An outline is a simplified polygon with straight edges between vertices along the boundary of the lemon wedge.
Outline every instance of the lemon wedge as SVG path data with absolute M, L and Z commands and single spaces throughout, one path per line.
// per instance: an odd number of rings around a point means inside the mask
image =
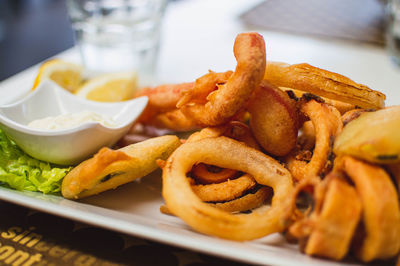
M 32 89 L 33 90 L 44 80 L 48 79 L 52 80 L 65 89 L 71 92 L 77 91 L 82 82 L 82 74 L 83 68 L 82 66 L 60 60 L 61 59 L 53 59 L 43 63 L 40 68 L 37 76 L 34 82 Z
M 95 101 L 106 102 L 114 102 L 127 100 L 132 98 L 137 88 L 137 76 L 135 72 L 123 72 L 119 73 L 114 73 L 104 74 L 96 77 L 89 80 L 78 89 L 75 94 L 79 97 Z

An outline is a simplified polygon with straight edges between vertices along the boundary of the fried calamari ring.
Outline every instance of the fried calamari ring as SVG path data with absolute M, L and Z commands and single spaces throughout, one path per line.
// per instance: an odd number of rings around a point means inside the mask
M 196 185 L 192 185 L 191 187 L 194 192 L 202 201 L 209 202 L 218 202 L 229 201 L 241 196 L 248 190 L 254 188 L 257 184 L 253 177 L 247 174 L 242 175 L 242 176 L 232 180 L 228 179 L 227 181 L 220 183 L 214 184 L 200 185 L 202 184 Z
M 258 144 L 254 138 L 248 126 L 242 122 L 236 121 L 232 121 L 227 124 L 221 126 L 205 128 L 198 132 L 193 133 L 188 139 L 187 142 L 190 142 L 209 137 L 217 137 L 223 135 L 227 136 L 239 141 L 243 142 L 249 146 L 254 148 L 260 150 L 260 148 Z M 199 182 L 203 184 L 218 183 L 231 179 L 238 177 L 238 171 L 230 169 L 224 169 L 211 165 L 206 165 L 201 163 L 194 166 L 191 171 L 194 178 Z
M 238 171 L 232 169 L 222 168 L 215 166 L 201 163 L 196 165 L 192 168 L 192 169 L 191 173 L 196 180 L 197 181 L 203 184 L 205 184 L 220 183 L 233 178 L 238 175 Z
M 315 130 L 316 139 L 315 146 L 311 160 L 308 162 L 304 160 L 298 160 L 297 156 L 296 154 L 289 156 L 287 163 L 288 169 L 296 180 L 300 180 L 309 176 L 318 176 L 324 170 L 327 165 L 328 160 L 331 153 L 333 141 L 334 137 L 341 131 L 342 125 L 340 113 L 334 108 L 323 103 L 318 102 L 314 100 L 311 100 L 301 105 L 301 110 L 311 121 Z
M 353 158 L 349 156 L 345 156 L 335 159 L 335 171 L 344 171 L 349 178 L 353 181 L 362 203 L 363 209 L 363 229 L 364 233 L 361 245 L 356 248 L 356 256 L 366 263 L 375 259 L 385 259 L 393 257 L 400 251 L 400 210 L 398 198 L 395 187 L 387 173 L 383 169 L 376 165 L 370 164 Z
M 272 188 L 263 186 L 253 193 L 248 193 L 238 198 L 229 201 L 223 202 L 219 202 L 215 203 L 209 202 L 207 204 L 215 208 L 231 213 L 235 213 L 249 211 L 257 208 L 263 205 L 272 195 Z M 174 215 L 168 208 L 165 204 L 160 207 L 160 212 L 166 214 L 170 215 Z
M 297 138 L 299 123 L 298 113 L 295 100 L 291 99 L 285 92 L 263 80 L 254 93 L 248 105 L 248 110 L 250 114 L 250 128 L 258 142 L 264 149 L 269 154 L 277 156 L 282 156 L 286 155 L 295 147 Z
M 228 179 L 236 177 L 238 173 L 238 171 L 232 169 L 222 168 L 212 165 L 208 165 L 200 163 L 193 166 L 191 172 L 194 178 L 199 182 L 203 184 L 220 183 L 225 181 Z M 228 129 L 228 124 L 220 126 L 205 128 L 199 131 L 194 133 L 188 138 L 186 142 L 192 142 L 200 140 L 206 138 L 211 138 L 218 137 L 224 134 Z
M 169 209 L 196 230 L 203 233 L 229 239 L 240 240 L 249 240 L 261 237 L 284 229 L 282 218 L 290 203 L 287 196 L 291 193 L 293 188 L 291 175 L 282 165 L 272 158 L 258 151 L 232 139 L 224 137 L 202 139 L 195 142 L 185 143 L 169 157 L 163 171 L 163 187 L 162 194 Z M 200 162 L 237 170 L 251 175 L 259 184 L 272 187 L 274 191 L 271 205 L 254 210 L 251 214 L 242 214 L 234 215 L 215 208 L 201 201 L 192 190 L 186 176 L 194 164 Z
M 250 97 L 253 91 L 256 89 L 263 78 L 265 70 L 266 60 L 265 45 L 263 37 L 256 33 L 242 33 L 237 36 L 234 45 L 234 54 L 237 60 L 237 66 L 234 73 L 229 78 L 225 84 L 219 86 L 219 89 L 206 96 L 208 101 L 204 104 L 200 104 L 191 102 L 179 106 L 184 114 L 194 120 L 200 125 L 207 126 L 214 126 L 223 124 L 229 121 L 245 104 Z M 215 83 L 210 87 L 214 90 Z
M 305 63 L 290 65 L 285 63 L 269 61 L 267 64 L 264 79 L 279 87 L 286 87 L 312 93 L 319 96 L 341 101 L 347 103 L 353 104 L 363 108 L 372 108 L 379 109 L 384 107 L 384 103 L 386 96 L 382 93 L 371 89 L 364 85 L 356 83 L 347 77 L 325 70 L 317 68 Z
M 249 211 L 257 208 L 263 205 L 272 195 L 272 188 L 264 186 L 260 188 L 254 193 L 249 193 L 241 197 L 225 202 L 212 203 L 208 203 L 209 205 L 221 210 L 232 213 Z

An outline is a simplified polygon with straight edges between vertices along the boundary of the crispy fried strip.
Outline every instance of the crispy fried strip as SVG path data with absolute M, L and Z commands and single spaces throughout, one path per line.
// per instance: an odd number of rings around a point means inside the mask
M 236 179 L 232 180 L 228 179 L 227 181 L 220 183 L 216 184 L 198 185 L 191 185 L 193 191 L 202 201 L 211 202 L 219 202 L 232 200 L 244 194 L 248 190 L 252 188 L 257 184 L 255 180 L 249 174 L 245 174 L 240 177 Z
M 300 180 L 308 176 L 315 176 L 320 174 L 325 167 L 328 160 L 328 157 L 331 151 L 331 146 L 333 139 L 342 129 L 342 124 L 340 114 L 337 110 L 323 103 L 320 103 L 312 99 L 301 106 L 301 110 L 312 122 L 315 132 L 316 137 L 315 146 L 311 160 L 307 164 L 305 161 L 297 160 L 295 155 L 290 156 L 287 163 L 289 169 L 296 180 Z
M 237 66 L 234 73 L 229 78 L 225 84 L 219 86 L 218 90 L 214 91 L 206 97 L 208 101 L 204 104 L 199 104 L 190 102 L 183 105 L 179 105 L 183 113 L 195 121 L 200 125 L 207 126 L 214 126 L 223 124 L 227 122 L 243 107 L 263 78 L 265 70 L 266 60 L 265 45 L 263 37 L 256 33 L 242 33 L 237 36 L 234 45 L 234 54 L 237 60 Z M 214 90 L 215 83 L 210 87 Z
M 315 219 L 313 229 L 308 239 L 305 249 L 305 254 L 321 256 L 337 260 L 342 259 L 347 253 L 354 233 L 361 216 L 361 202 L 355 189 L 337 176 L 336 173 L 331 172 L 326 178 L 327 182 L 321 183 L 325 191 L 320 208 L 315 208 L 312 219 Z
M 67 174 L 63 180 L 61 190 L 63 197 L 70 199 L 77 199 L 100 193 L 107 190 L 116 188 L 118 186 L 132 181 L 136 179 L 147 175 L 158 168 L 156 161 L 158 159 L 166 159 L 180 144 L 180 140 L 175 136 L 167 136 L 158 137 L 124 147 L 118 150 L 112 150 L 107 148 L 103 148 L 91 158 L 83 162 L 74 168 Z
M 356 83 L 350 79 L 336 73 L 314 67 L 308 64 L 298 64 L 290 65 L 285 63 L 269 61 L 267 64 L 264 79 L 279 87 L 286 87 L 308 92 L 312 93 L 319 96 L 352 104 L 364 108 L 372 108 L 379 109 L 384 107 L 384 103 L 386 96 L 382 93 L 372 90 L 364 85 Z
M 282 165 L 270 157 L 237 141 L 224 137 L 202 139 L 195 142 L 185 143 L 168 158 L 167 163 L 163 170 L 163 196 L 169 209 L 196 230 L 203 233 L 234 240 L 249 240 L 284 230 L 284 225 L 282 219 L 283 215 L 290 204 L 287 197 L 293 190 L 291 175 Z M 208 205 L 200 200 L 192 190 L 185 174 L 198 162 L 203 162 L 221 167 L 233 169 L 250 174 L 259 184 L 272 187 L 274 191 L 274 196 L 270 207 L 256 209 L 250 214 L 233 215 Z
M 380 167 L 353 158 L 349 156 L 345 156 L 335 159 L 335 170 L 343 170 L 354 183 L 363 205 L 363 222 L 365 229 L 365 236 L 361 246 L 356 248 L 356 256 L 366 263 L 375 259 L 386 259 L 395 256 L 400 250 L 400 210 L 398 198 L 396 190 L 387 173 Z
M 293 205 L 296 211 L 295 213 L 300 213 L 295 221 L 289 228 L 290 235 L 298 238 L 303 245 L 301 247 L 306 254 L 320 256 L 338 260 L 343 258 L 348 252 L 354 232 L 361 216 L 361 202 L 355 190 L 351 185 L 347 184 L 338 172 L 332 172 L 321 182 L 318 177 L 301 180 L 297 186 L 292 197 Z M 299 193 L 304 190 L 313 195 L 314 201 L 314 208 L 310 209 L 304 214 L 296 210 L 295 203 Z

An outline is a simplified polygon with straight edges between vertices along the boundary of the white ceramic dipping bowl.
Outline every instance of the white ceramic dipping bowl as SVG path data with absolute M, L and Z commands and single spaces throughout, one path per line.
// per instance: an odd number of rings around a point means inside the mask
M 129 129 L 142 112 L 146 106 L 148 99 L 147 97 L 142 97 L 127 101 L 112 103 L 103 103 L 91 101 L 79 98 L 66 91 L 51 81 L 45 81 L 34 91 L 23 99 L 13 104 L 0 106 L 0 126 L 11 139 L 15 141 L 20 148 L 33 157 L 44 161 L 62 165 L 71 165 L 76 164 L 97 152 L 101 147 L 110 146 L 116 143 Z M 117 127 L 108 127 L 103 125 L 98 122 L 86 122 L 77 127 L 59 130 L 46 130 L 30 128 L 26 125 L 34 120 L 50 116 L 57 116 L 62 114 L 75 113 L 88 110 L 112 119 L 116 123 Z

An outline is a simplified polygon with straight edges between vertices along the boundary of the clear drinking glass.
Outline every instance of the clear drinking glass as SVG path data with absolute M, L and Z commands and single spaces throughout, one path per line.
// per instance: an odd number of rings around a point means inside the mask
M 76 42 L 80 50 L 83 63 L 87 70 L 92 73 L 97 73 L 127 71 L 137 71 L 140 80 L 151 78 L 154 75 L 160 42 L 161 28 L 161 24 L 167 1 L 168 0 L 67 0 L 67 6 L 70 18 L 75 34 Z
M 389 55 L 394 62 L 398 65 L 400 65 L 400 0 L 389 0 L 386 7 L 386 45 Z

